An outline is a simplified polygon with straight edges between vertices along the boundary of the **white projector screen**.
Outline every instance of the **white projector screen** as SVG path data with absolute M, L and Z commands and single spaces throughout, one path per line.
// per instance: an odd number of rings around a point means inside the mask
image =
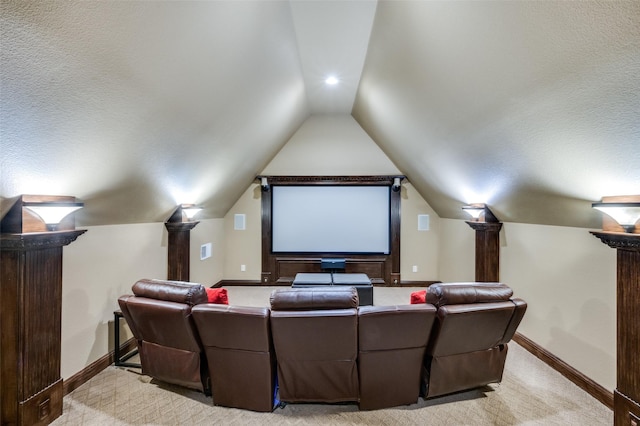
M 371 253 L 390 254 L 390 186 L 281 186 L 273 185 L 272 190 L 272 252 L 349 253 Z

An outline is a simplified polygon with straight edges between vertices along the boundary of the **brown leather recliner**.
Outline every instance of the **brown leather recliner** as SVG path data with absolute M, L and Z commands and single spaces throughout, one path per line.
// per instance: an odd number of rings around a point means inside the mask
M 425 358 L 424 383 L 423 395 L 427 398 L 469 389 L 501 381 L 507 353 L 507 344 L 513 336 L 524 315 L 527 305 L 523 300 L 511 297 L 513 293 L 509 287 L 500 283 L 437 283 L 427 288 L 426 301 L 438 308 L 436 320 Z
M 417 403 L 421 385 L 421 375 L 426 346 L 430 336 L 436 313 L 436 308 L 429 304 L 374 307 L 376 306 L 360 307 L 358 320 L 359 334 L 359 350 L 358 361 L 360 385 L 360 409 L 376 409 Z
M 165 382 L 176 384 L 201 391 L 210 394 L 210 380 L 206 360 L 191 313 L 194 305 L 207 302 L 206 290 L 202 285 L 184 282 L 142 279 L 132 286 L 133 295 L 121 296 L 118 300 L 121 310 L 134 336 L 137 340 L 143 374 L 147 375 Z
M 281 402 L 336 402 L 359 401 L 359 387 L 357 366 L 358 344 L 357 310 L 358 304 L 358 293 L 354 287 L 319 287 L 317 288 L 283 289 L 274 290 L 271 296 L 271 327 L 278 368 L 279 394 Z
M 193 307 L 192 314 L 206 352 L 212 383 L 214 405 L 246 409 L 263 412 L 271 412 L 274 407 L 275 379 L 275 358 L 272 345 L 269 319 L 271 314 L 268 308 L 248 307 L 207 304 Z

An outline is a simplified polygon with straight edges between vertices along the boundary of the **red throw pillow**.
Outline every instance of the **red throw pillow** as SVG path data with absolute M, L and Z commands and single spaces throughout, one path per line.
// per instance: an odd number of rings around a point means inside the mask
M 426 290 L 421 290 L 423 291 L 418 291 L 411 293 L 411 304 L 417 304 L 426 303 Z
M 224 304 L 228 305 L 228 298 L 227 289 L 223 288 L 205 288 L 208 298 L 208 302 L 218 304 Z

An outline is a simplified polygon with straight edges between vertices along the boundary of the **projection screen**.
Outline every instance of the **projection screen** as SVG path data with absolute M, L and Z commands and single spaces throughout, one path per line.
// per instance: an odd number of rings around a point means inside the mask
M 300 252 L 311 253 L 347 253 L 390 254 L 390 186 L 281 186 L 273 185 L 272 190 L 272 251 L 284 253 Z

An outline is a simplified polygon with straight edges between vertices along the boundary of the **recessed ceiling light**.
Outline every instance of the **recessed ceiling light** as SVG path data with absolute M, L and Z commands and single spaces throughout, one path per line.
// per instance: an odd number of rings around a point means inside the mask
M 339 81 L 336 76 L 331 75 L 326 78 L 325 83 L 328 85 L 336 85 Z

